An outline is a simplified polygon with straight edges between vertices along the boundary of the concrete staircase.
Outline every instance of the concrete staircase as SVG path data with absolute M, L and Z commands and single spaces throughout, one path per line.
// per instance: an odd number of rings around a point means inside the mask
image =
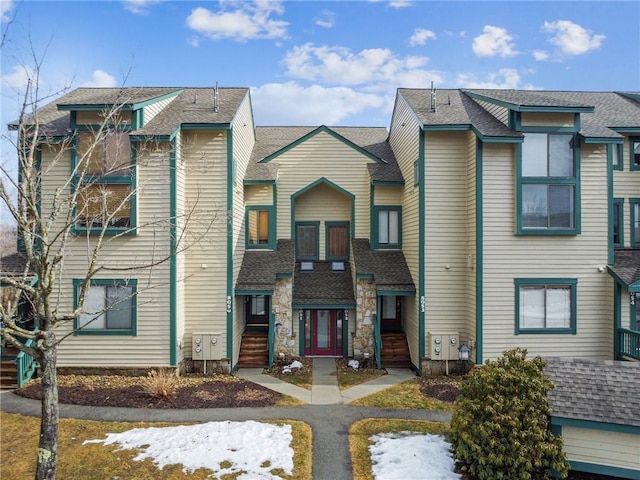
M 239 368 L 253 368 L 268 367 L 268 337 L 266 333 L 256 332 L 245 332 L 242 337 L 238 365 Z
M 409 349 L 405 332 L 383 332 L 381 335 L 382 339 L 381 360 L 383 368 L 389 367 L 394 368 L 411 368 L 411 361 Z

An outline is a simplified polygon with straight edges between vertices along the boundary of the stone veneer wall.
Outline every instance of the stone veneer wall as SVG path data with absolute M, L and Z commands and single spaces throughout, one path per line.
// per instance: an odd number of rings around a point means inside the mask
M 293 329 L 294 324 L 293 319 L 292 297 L 293 291 L 293 278 L 277 279 L 272 302 L 272 306 L 275 317 L 276 330 L 275 341 L 275 356 L 276 358 L 282 353 L 288 356 L 299 357 L 297 336 Z
M 365 356 L 367 353 L 371 359 L 374 357 L 374 342 L 373 315 L 376 314 L 377 304 L 376 286 L 374 280 L 362 279 L 356 279 L 356 322 L 353 343 L 353 354 L 356 358 Z

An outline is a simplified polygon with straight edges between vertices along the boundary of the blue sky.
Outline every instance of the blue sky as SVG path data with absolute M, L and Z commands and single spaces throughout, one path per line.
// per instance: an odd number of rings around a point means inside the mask
M 437 88 L 508 88 L 565 90 L 640 90 L 640 2 L 452 1 L 356 1 L 238 2 L 130 0 L 126 1 L 0 1 L 3 31 L 8 32 L 2 54 L 3 124 L 11 119 L 13 87 L 23 87 L 29 70 L 29 36 L 42 59 L 41 82 L 45 92 L 55 92 L 66 86 L 213 86 L 250 86 L 257 125 L 367 125 L 388 126 L 395 92 L 398 87 L 429 87 L 432 80 Z

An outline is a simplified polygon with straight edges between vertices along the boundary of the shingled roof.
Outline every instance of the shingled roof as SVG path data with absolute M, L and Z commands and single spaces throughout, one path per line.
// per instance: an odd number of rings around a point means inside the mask
M 612 273 L 624 283 L 631 291 L 640 292 L 640 249 L 620 249 L 615 251 L 614 263 L 608 267 L 610 272 Z
M 277 241 L 277 250 L 273 251 L 256 251 L 248 250 L 244 252 L 243 260 L 236 285 L 236 290 L 253 291 L 265 291 L 274 290 L 276 279 L 278 275 L 292 275 L 294 266 L 294 241 L 286 239 L 282 239 Z
M 66 136 L 70 133 L 70 110 L 86 106 L 108 107 L 114 105 L 121 105 L 125 107 L 133 107 L 137 104 L 151 102 L 156 99 L 173 93 L 177 94 L 176 98 L 156 115 L 148 124 L 137 130 L 131 132 L 132 135 L 146 136 L 169 135 L 173 134 L 181 124 L 229 124 L 233 119 L 241 103 L 248 93 L 248 88 L 218 88 L 218 110 L 214 110 L 214 88 L 149 87 L 103 88 L 83 88 L 74 90 L 37 110 L 37 119 L 43 134 L 56 137 Z M 18 122 L 14 121 L 9 126 L 15 128 Z M 29 121 L 33 121 L 36 117 L 32 116 Z
M 24 254 L 18 252 L 6 256 L 0 257 L 0 276 L 11 277 L 20 277 L 22 276 L 31 277 L 35 274 L 27 268 L 28 260 Z
M 553 417 L 631 426 L 640 428 L 640 363 L 615 361 L 557 358 L 545 358 L 547 364 L 543 371 L 556 385 L 548 394 Z
M 293 287 L 293 303 L 296 308 L 303 307 L 321 306 L 325 307 L 330 306 L 339 307 L 356 305 L 350 264 L 345 262 L 345 271 L 332 271 L 332 262 L 313 262 L 314 266 L 313 271 L 300 271 L 300 263 L 296 264 Z
M 264 159 L 294 143 L 309 134 L 322 127 L 313 126 L 299 127 L 285 126 L 281 127 L 256 127 L 256 140 L 247 171 L 245 175 L 245 181 L 274 181 L 277 177 L 277 158 L 272 161 L 260 163 Z M 381 160 L 381 162 L 369 164 L 370 177 L 374 181 L 403 182 L 403 178 L 399 168 L 394 154 L 388 142 L 388 130 L 383 127 L 324 127 L 336 133 L 368 153 Z
M 405 258 L 403 252 L 399 250 L 371 250 L 369 240 L 367 239 L 355 239 L 352 241 L 353 249 L 354 262 L 356 269 L 356 275 L 372 275 L 375 281 L 378 290 L 405 292 L 416 292 L 415 286 Z
M 614 129 L 636 128 L 640 127 L 640 94 L 636 92 L 623 92 L 537 91 L 530 90 L 490 89 L 436 90 L 436 112 L 431 110 L 431 89 L 399 89 L 398 93 L 407 101 L 425 127 L 433 126 L 462 125 L 472 126 L 482 135 L 488 137 L 522 137 L 519 132 L 512 131 L 490 114 L 469 96 L 478 97 L 515 109 L 530 108 L 568 110 L 574 110 L 581 113 L 581 129 L 579 133 L 586 138 L 603 138 L 618 139 L 623 137 Z

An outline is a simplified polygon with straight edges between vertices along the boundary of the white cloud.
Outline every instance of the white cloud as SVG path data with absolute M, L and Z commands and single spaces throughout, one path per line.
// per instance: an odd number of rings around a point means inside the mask
M 272 19 L 272 15 L 285 13 L 281 3 L 264 0 L 260 0 L 253 2 L 220 2 L 220 11 L 214 12 L 202 7 L 195 8 L 187 18 L 186 21 L 189 28 L 211 39 L 216 40 L 227 38 L 242 42 L 251 39 L 261 39 L 286 38 L 288 22 Z
M 21 66 L 14 66 L 11 73 L 2 76 L 1 79 L 3 85 L 9 88 L 16 89 L 22 89 L 27 86 L 29 81 L 35 82 L 35 71 L 28 66 Z
M 549 59 L 549 55 L 546 51 L 540 50 L 534 50 L 532 54 L 536 60 L 541 61 L 545 61 Z
M 519 73 L 516 69 L 504 68 L 496 72 L 489 73 L 484 80 L 478 80 L 476 75 L 468 73 L 459 74 L 456 79 L 458 85 L 463 88 L 480 88 L 503 89 L 534 89 L 535 87 L 530 84 L 523 84 L 522 79 Z
M 474 38 L 472 47 L 477 56 L 499 56 L 504 57 L 513 56 L 518 53 L 514 48 L 513 37 L 506 29 L 489 25 L 485 25 L 482 34 Z
M 389 2 L 389 6 L 393 8 L 403 8 L 411 6 L 412 2 L 408 0 L 393 0 Z
M 428 62 L 428 58 L 417 56 L 398 57 L 390 49 L 365 49 L 356 54 L 352 53 L 348 48 L 337 46 L 316 46 L 310 43 L 304 45 L 295 47 L 286 54 L 284 61 L 287 70 L 286 74 L 291 77 L 312 81 L 343 85 L 366 85 L 372 90 L 382 85 L 390 85 L 406 87 L 423 87 L 433 81 L 437 83 L 442 82 L 441 74 L 423 68 Z
M 252 103 L 257 125 L 333 125 L 340 124 L 348 116 L 360 113 L 367 109 L 377 109 L 385 105 L 385 100 L 382 96 L 370 93 L 359 92 L 353 89 L 345 87 L 324 87 L 319 85 L 303 86 L 295 82 L 273 83 L 251 88 Z
M 335 13 L 331 11 L 327 10 L 323 10 L 319 16 L 314 19 L 315 24 L 321 27 L 326 28 L 332 28 L 335 24 Z
M 115 78 L 102 70 L 95 70 L 92 75 L 92 81 L 82 84 L 83 87 L 117 87 L 117 82 Z
M 160 3 L 163 0 L 123 0 L 124 6 L 125 9 L 135 14 L 142 15 L 147 14 L 150 6 Z
M 13 8 L 13 0 L 0 0 L 0 21 L 3 22 L 8 22 L 11 18 L 12 17 L 8 14 Z
M 599 48 L 606 36 L 602 34 L 595 34 L 579 25 L 567 20 L 560 20 L 551 22 L 543 22 L 542 31 L 554 35 L 548 39 L 550 43 L 558 47 L 562 55 L 579 55 L 587 53 L 592 50 Z
M 425 45 L 428 39 L 437 39 L 436 34 L 432 31 L 426 29 L 420 28 L 416 28 L 413 33 L 409 40 L 411 46 Z

